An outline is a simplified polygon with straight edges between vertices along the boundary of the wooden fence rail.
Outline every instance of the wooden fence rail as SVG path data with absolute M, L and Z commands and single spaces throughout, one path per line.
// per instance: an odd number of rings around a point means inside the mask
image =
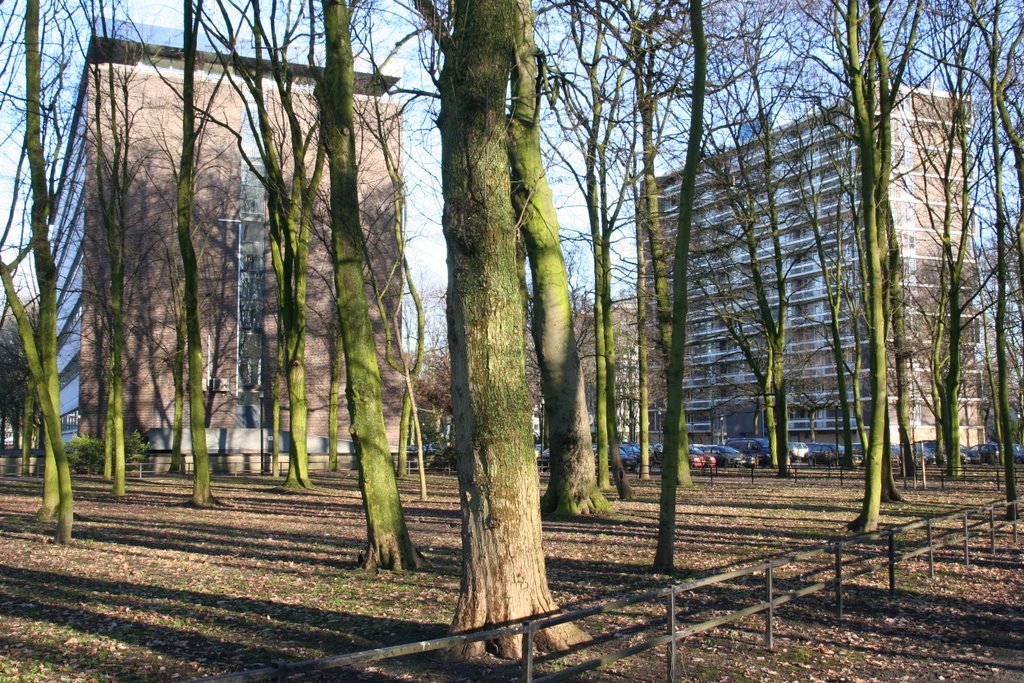
M 521 680 L 525 683 L 562 681 L 662 645 L 668 645 L 666 668 L 667 681 L 674 681 L 677 673 L 676 646 L 682 639 L 757 614 L 764 613 L 764 644 L 770 650 L 774 644 L 774 624 L 777 608 L 797 598 L 831 589 L 834 594 L 834 612 L 837 619 L 843 619 L 843 586 L 852 579 L 887 567 L 889 594 L 895 594 L 897 586 L 896 565 L 927 554 L 929 577 L 934 578 L 934 550 L 962 543 L 964 564 L 969 564 L 971 533 L 987 527 L 990 553 L 996 553 L 996 532 L 1008 525 L 1012 527 L 1012 543 L 1018 543 L 1019 501 L 998 501 L 982 506 L 919 520 L 902 525 L 835 541 L 802 551 L 765 559 L 754 564 L 702 578 L 624 597 L 584 609 L 550 615 L 493 629 L 298 662 L 279 662 L 265 668 L 216 676 L 198 680 L 227 683 L 246 683 L 272 680 L 283 681 L 292 676 L 309 674 L 450 648 L 457 645 L 512 636 L 522 636 Z M 665 633 L 550 674 L 534 679 L 534 640 L 539 631 L 645 602 L 665 603 L 667 622 Z M 679 628 L 677 604 L 679 595 L 741 578 L 761 574 L 764 578 L 764 600 L 709 620 Z M 813 560 L 824 560 L 824 566 L 804 573 L 799 579 L 809 580 L 826 571 L 833 575 L 790 590 L 778 590 L 775 581 L 776 569 Z M 897 538 L 925 529 L 925 546 L 901 550 Z M 870 548 L 880 542 L 885 546 L 883 554 L 873 554 Z M 956 528 L 937 529 L 938 524 L 957 521 Z M 995 510 L 1001 510 L 998 521 Z

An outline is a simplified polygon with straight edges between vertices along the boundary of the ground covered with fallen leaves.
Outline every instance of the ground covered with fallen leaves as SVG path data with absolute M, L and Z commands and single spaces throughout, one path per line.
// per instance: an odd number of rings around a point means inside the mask
M 338 475 L 317 479 L 315 491 L 287 492 L 269 478 L 218 478 L 213 485 L 223 507 L 201 510 L 189 506 L 190 481 L 170 476 L 130 481 L 126 497 L 115 500 L 99 478 L 75 479 L 75 542 L 66 548 L 51 543 L 52 526 L 34 521 L 42 484 L 36 479 L 0 479 L 0 681 L 178 681 L 446 635 L 459 589 L 460 521 L 455 478 L 438 476 L 429 479 L 430 501 L 418 501 L 415 482 L 402 482 L 404 504 L 413 539 L 430 563 L 425 571 L 374 574 L 355 568 L 366 530 L 355 477 Z M 776 607 L 773 648 L 766 647 L 763 613 L 684 639 L 678 649 L 678 679 L 702 681 L 1023 680 L 1024 672 L 1024 545 L 1014 544 L 1009 527 L 999 530 L 993 555 L 987 516 L 973 518 L 966 566 L 962 540 L 935 553 L 935 579 L 929 578 L 927 555 L 897 564 L 895 596 L 890 596 L 886 568 L 845 581 L 843 620 L 837 620 L 831 587 Z M 658 482 L 635 482 L 636 500 L 617 503 L 613 518 L 544 520 L 544 540 L 551 589 L 562 608 L 578 609 L 619 597 L 744 566 L 765 558 L 804 550 L 847 536 L 844 527 L 860 507 L 858 481 L 804 477 L 789 481 L 739 473 L 698 480 L 694 488 L 679 492 L 678 575 L 655 575 L 650 570 L 656 535 Z M 587 618 L 583 623 L 593 642 L 570 653 L 537 655 L 537 676 L 555 672 L 666 632 L 666 603 L 658 600 Z M 519 680 L 519 663 L 489 658 L 459 664 L 435 653 L 325 674 L 321 680 Z M 906 491 L 907 502 L 885 506 L 883 523 L 895 525 L 999 499 L 993 481 Z M 761 573 L 679 596 L 677 629 L 749 606 L 765 599 L 765 575 Z M 665 680 L 667 649 L 661 646 L 584 675 L 585 681 Z M 773 590 L 792 590 L 833 577 L 833 555 L 826 554 L 775 570 Z M 846 560 L 884 562 L 885 541 L 851 548 Z M 899 540 L 900 553 L 924 541 L 923 529 Z M 962 533 L 962 522 L 955 520 L 936 527 L 935 535 Z

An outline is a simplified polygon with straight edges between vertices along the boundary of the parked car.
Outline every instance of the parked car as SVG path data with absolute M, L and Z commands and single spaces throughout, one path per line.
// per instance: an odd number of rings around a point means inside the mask
M 770 448 L 769 440 L 765 438 L 733 438 L 726 441 L 725 445 L 735 449 L 746 455 L 753 456 L 756 460 L 758 466 L 766 467 L 770 465 L 771 461 Z
M 641 450 L 639 444 L 626 442 L 619 445 L 619 454 L 625 469 L 634 471 L 639 469 Z
M 928 465 L 937 465 L 941 466 L 945 464 L 942 459 L 938 457 L 937 448 L 937 441 L 933 440 L 925 440 L 912 443 L 912 448 L 915 459 L 919 461 L 923 458 Z
M 962 461 L 967 464 L 981 464 L 982 461 L 981 456 L 977 448 L 969 448 L 961 445 L 961 453 Z
M 1000 447 L 998 443 L 988 442 L 979 445 L 976 449 L 981 462 L 985 464 L 1000 464 Z
M 789 450 L 790 462 L 805 461 L 809 451 L 807 444 L 800 442 L 789 442 Z
M 698 445 L 690 445 L 688 448 L 689 462 L 691 468 L 714 467 L 716 463 L 715 457 L 711 454 L 704 451 L 704 448 Z
M 714 456 L 718 467 L 738 467 L 754 460 L 734 448 L 727 446 L 711 445 L 713 446 L 701 446 L 703 451 Z
M 808 446 L 808 460 L 811 464 L 832 466 L 837 465 L 839 461 L 837 448 L 832 444 L 816 443 L 810 443 Z

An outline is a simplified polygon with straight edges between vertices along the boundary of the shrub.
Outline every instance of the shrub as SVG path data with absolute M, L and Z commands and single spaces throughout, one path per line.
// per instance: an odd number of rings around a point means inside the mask
M 104 463 L 104 443 L 102 439 L 86 435 L 76 435 L 67 443 L 65 448 L 69 464 L 73 472 L 81 474 L 102 474 Z
M 142 435 L 135 429 L 131 434 L 127 435 L 125 442 L 125 453 L 126 463 L 134 463 L 142 461 L 148 451 L 148 443 Z
M 80 474 L 102 474 L 105 460 L 104 445 L 104 440 L 97 437 L 85 435 L 76 435 L 66 445 L 66 453 L 73 472 Z M 143 460 L 148 449 L 148 444 L 142 435 L 136 430 L 125 437 L 125 454 L 126 466 Z

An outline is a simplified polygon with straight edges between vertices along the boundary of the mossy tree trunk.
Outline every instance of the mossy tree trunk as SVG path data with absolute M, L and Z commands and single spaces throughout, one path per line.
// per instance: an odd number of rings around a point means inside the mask
M 548 428 L 551 472 L 548 489 L 541 500 L 542 511 L 558 514 L 591 514 L 609 511 L 611 507 L 598 488 L 581 370 L 572 318 L 568 277 L 559 239 L 559 228 L 551 191 L 546 179 L 539 133 L 540 95 L 537 88 L 540 77 L 533 35 L 533 17 L 530 3 L 521 1 L 518 16 L 523 25 L 516 29 L 516 55 L 512 75 L 512 98 L 509 126 L 509 150 L 512 173 L 512 199 L 529 258 L 533 287 L 532 331 L 541 374 L 545 424 Z
M 848 525 L 854 531 L 871 531 L 877 528 L 883 484 L 888 405 L 888 362 L 886 344 L 889 308 L 887 300 L 885 249 L 888 245 L 888 191 L 891 173 L 891 117 L 906 61 L 898 66 L 895 77 L 891 78 L 885 40 L 885 15 L 880 0 L 869 0 L 865 17 L 858 0 L 847 0 L 840 35 L 843 65 L 851 97 L 855 144 L 859 153 L 860 196 L 864 230 L 865 292 L 865 313 L 869 335 L 869 371 L 872 405 L 870 438 L 865 447 L 865 488 L 860 515 Z M 910 35 L 903 59 L 909 59 L 921 6 L 919 1 L 909 8 Z M 862 29 L 867 37 L 865 52 L 861 52 L 860 35 Z
M 323 7 L 327 48 L 324 74 L 317 90 L 320 106 L 322 140 L 327 149 L 331 189 L 331 227 L 337 309 L 346 369 L 346 393 L 351 424 L 351 434 L 359 462 L 359 480 L 367 522 L 367 549 L 362 558 L 365 567 L 391 569 L 417 568 L 420 558 L 409 537 L 403 514 L 384 421 L 381 380 L 363 275 L 365 246 L 359 211 L 355 144 L 354 87 L 355 82 L 350 32 L 350 10 L 344 3 L 325 3 Z

